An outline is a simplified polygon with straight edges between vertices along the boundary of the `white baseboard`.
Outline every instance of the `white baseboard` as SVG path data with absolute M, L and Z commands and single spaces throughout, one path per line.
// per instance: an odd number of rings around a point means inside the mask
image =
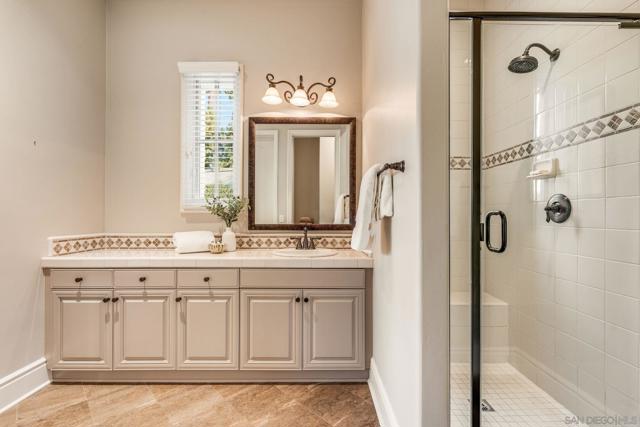
M 46 359 L 43 357 L 0 379 L 0 413 L 12 407 L 21 401 L 44 387 L 50 383 L 49 375 L 46 366 Z
M 400 427 L 396 418 L 387 393 L 379 373 L 373 357 L 370 362 L 369 379 L 368 383 L 372 398 L 375 407 L 379 422 L 381 427 Z

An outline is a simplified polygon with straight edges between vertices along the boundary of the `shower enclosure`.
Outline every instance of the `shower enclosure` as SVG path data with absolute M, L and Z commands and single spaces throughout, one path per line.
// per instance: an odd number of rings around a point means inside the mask
M 640 425 L 640 30 L 634 21 L 640 16 L 619 14 L 554 14 L 471 12 L 450 13 L 450 91 L 451 331 L 451 426 L 487 426 Z

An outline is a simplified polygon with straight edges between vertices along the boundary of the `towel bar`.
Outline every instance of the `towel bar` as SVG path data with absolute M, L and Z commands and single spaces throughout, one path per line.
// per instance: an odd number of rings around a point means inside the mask
M 403 159 L 402 161 L 391 163 L 385 163 L 383 167 L 377 174 L 378 176 L 384 172 L 385 171 L 390 169 L 392 170 L 396 170 L 402 172 L 406 171 L 405 170 L 405 162 Z

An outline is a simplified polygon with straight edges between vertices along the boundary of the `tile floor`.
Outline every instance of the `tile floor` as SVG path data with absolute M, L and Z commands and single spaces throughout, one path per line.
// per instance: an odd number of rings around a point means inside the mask
M 225 384 L 207 385 L 143 384 L 139 385 L 103 384 L 57 384 L 51 385 L 0 415 L 0 426 L 110 426 L 160 427 L 167 426 L 273 427 L 303 426 L 308 427 L 379 427 L 367 383 L 355 384 Z
M 508 363 L 492 363 L 483 365 L 482 398 L 487 400 L 496 412 L 483 412 L 482 419 L 483 427 L 565 427 L 570 424 L 565 423 L 565 418 L 573 414 Z M 469 407 L 469 382 L 470 374 L 468 364 L 451 364 L 451 427 L 466 427 L 470 426 Z

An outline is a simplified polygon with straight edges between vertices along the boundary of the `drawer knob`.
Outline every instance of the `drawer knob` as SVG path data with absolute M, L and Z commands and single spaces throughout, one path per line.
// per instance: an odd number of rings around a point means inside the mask
M 139 282 L 144 282 L 148 279 L 147 278 L 143 276 L 139 278 Z
M 304 300 L 305 303 L 308 303 L 309 302 L 309 298 L 307 297 L 305 297 Z
M 77 277 L 74 279 L 75 283 L 79 283 L 83 281 L 83 278 L 81 277 Z
M 203 278 L 204 282 L 208 282 L 210 281 L 210 277 L 208 276 L 207 276 Z
M 300 297 L 296 297 L 295 301 L 298 303 L 301 301 Z
M 103 303 L 109 303 L 107 302 L 111 301 L 111 298 L 110 297 L 106 297 L 102 299 Z
M 119 297 L 114 297 L 116 298 L 112 298 L 111 301 L 114 303 L 118 301 L 119 299 Z
M 182 301 L 182 297 L 177 297 L 176 296 L 175 301 L 179 303 L 180 302 Z

